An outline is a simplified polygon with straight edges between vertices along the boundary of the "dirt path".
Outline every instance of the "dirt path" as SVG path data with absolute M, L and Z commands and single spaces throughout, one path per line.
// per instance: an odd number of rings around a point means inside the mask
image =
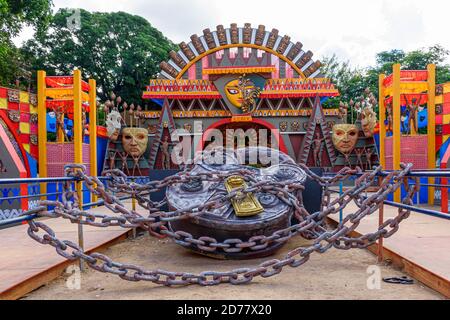
M 345 251 L 330 249 L 326 254 L 312 254 L 311 259 L 304 265 L 297 268 L 285 267 L 282 273 L 270 278 L 258 278 L 251 283 L 243 286 L 223 285 L 211 287 L 192 286 L 177 288 L 169 288 L 150 283 L 125 281 L 113 275 L 105 274 L 90 269 L 81 275 L 81 289 L 71 290 L 67 286 L 71 279 L 66 275 L 29 294 L 25 299 L 177 299 L 185 300 L 194 299 L 204 300 L 209 299 L 404 299 L 444 299 L 441 295 L 418 283 L 411 285 L 398 285 L 381 282 L 381 289 L 367 289 L 367 281 L 370 275 L 367 271 L 368 267 L 376 264 L 376 257 L 365 250 L 356 249 Z M 225 271 L 240 267 L 254 266 L 266 259 L 245 261 L 220 261 L 193 254 L 168 240 L 158 240 L 144 235 L 136 239 L 123 242 L 108 249 L 105 254 L 117 261 L 138 264 L 149 269 L 163 269 L 174 271 L 200 272 L 207 270 L 216 270 Z M 380 266 L 381 277 L 402 276 L 403 273 L 389 266 Z M 276 255 L 280 258 L 285 252 L 307 242 L 299 238 L 290 242 Z

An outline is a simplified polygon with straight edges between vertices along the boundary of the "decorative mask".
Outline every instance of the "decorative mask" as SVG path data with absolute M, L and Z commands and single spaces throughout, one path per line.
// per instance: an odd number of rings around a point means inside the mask
M 309 122 L 303 122 L 302 127 L 304 128 L 302 129 L 306 131 L 307 130 L 309 126 Z
M 299 131 L 300 125 L 298 121 L 295 121 L 291 123 L 292 132 L 293 131 Z
M 332 127 L 337 123 L 335 121 L 328 121 L 327 124 L 330 129 L 334 128 Z
M 30 94 L 29 99 L 30 104 L 33 106 L 37 106 L 37 95 L 35 94 Z
M 31 144 L 36 145 L 38 145 L 38 136 L 36 135 L 30 135 L 30 140 Z
M 358 134 L 359 132 L 357 126 L 352 124 L 335 124 L 332 129 L 332 140 L 335 147 L 338 151 L 344 154 L 348 154 L 351 153 L 355 146 L 358 139 Z
M 157 126 L 155 125 L 149 124 L 147 129 L 150 135 L 151 134 L 155 134 L 157 131 Z
M 282 123 L 281 121 L 279 125 L 280 131 L 284 132 L 286 131 L 288 126 L 287 122 L 283 121 Z
M 33 124 L 38 124 L 38 114 L 36 114 L 34 113 L 30 115 L 30 123 Z
M 185 125 L 183 126 L 185 130 L 189 133 L 193 132 L 192 131 L 192 125 L 189 123 L 185 123 L 187 124 L 183 124 Z
M 108 114 L 106 122 L 107 128 L 107 132 L 108 136 L 111 141 L 116 141 L 118 138 L 120 132 L 121 126 L 121 122 L 122 118 L 119 112 L 115 110 L 113 110 Z
M 8 91 L 8 98 L 9 102 L 19 102 L 20 100 L 20 92 L 19 90 L 11 89 L 9 90 Z
M 8 116 L 10 120 L 16 123 L 20 122 L 20 112 L 16 110 L 8 110 Z
M 124 128 L 122 131 L 122 142 L 124 150 L 132 157 L 139 157 L 143 155 L 146 150 L 148 142 L 148 130 L 143 128 Z
M 374 129 L 377 121 L 376 115 L 372 108 L 371 107 L 367 107 L 362 110 L 361 117 L 361 124 L 363 132 L 366 137 L 372 137 L 374 133 Z
M 203 131 L 203 125 L 201 121 L 195 121 L 194 124 L 194 129 L 195 131 L 193 132 L 198 133 L 202 133 Z

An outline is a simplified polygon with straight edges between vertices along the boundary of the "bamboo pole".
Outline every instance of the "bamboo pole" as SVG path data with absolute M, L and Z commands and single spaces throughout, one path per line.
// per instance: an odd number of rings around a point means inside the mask
M 47 128 L 46 115 L 47 117 L 46 108 L 46 72 L 41 70 L 37 73 L 38 91 L 38 139 L 39 169 L 39 178 L 46 178 L 48 174 L 47 167 Z M 40 183 L 40 194 L 47 194 L 47 183 Z M 42 196 L 40 200 L 46 200 L 46 196 Z

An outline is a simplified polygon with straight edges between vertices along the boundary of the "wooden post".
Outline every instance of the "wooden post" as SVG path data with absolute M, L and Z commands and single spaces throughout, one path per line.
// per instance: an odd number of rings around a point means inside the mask
M 386 77 L 385 74 L 380 74 L 379 77 L 379 128 L 380 150 L 380 163 L 384 170 L 386 169 L 385 164 L 386 166 L 385 159 L 385 149 L 386 127 L 385 123 L 386 117 L 385 94 L 384 81 Z
M 74 116 L 73 123 L 74 137 L 73 139 L 74 143 L 75 163 L 82 164 L 83 160 L 82 155 L 83 131 L 82 124 L 82 97 L 81 74 L 81 70 L 74 70 L 74 83 L 73 87 L 74 101 Z
M 74 117 L 73 121 L 74 135 L 73 142 L 74 140 L 74 144 L 75 164 L 82 164 L 83 162 L 82 148 L 83 142 L 82 114 L 82 94 L 81 71 L 75 69 L 73 79 L 73 85 L 74 107 Z M 83 207 L 83 198 L 82 189 L 83 185 L 81 181 L 77 181 L 76 184 L 76 190 L 79 200 L 80 209 L 84 208 Z M 78 224 L 78 240 L 80 248 L 84 251 L 84 245 L 83 228 L 82 224 Z M 81 259 L 79 263 L 81 271 L 84 271 L 84 265 Z
M 436 129 L 435 122 L 435 92 L 436 88 L 435 81 L 436 76 L 435 73 L 435 64 L 431 64 L 427 66 L 428 75 L 427 79 L 428 85 L 428 101 L 427 106 L 428 124 L 427 128 L 428 144 L 428 169 L 436 169 L 436 148 L 435 133 Z M 434 187 L 428 187 L 428 204 L 433 206 L 434 202 Z M 428 178 L 428 184 L 434 184 L 435 178 Z
M 96 82 L 94 79 L 90 79 L 89 82 L 90 91 L 89 92 L 89 103 L 90 107 L 89 118 L 90 152 L 90 176 L 97 176 L 97 112 L 96 89 Z M 96 203 L 97 199 L 97 195 L 93 194 L 92 195 L 91 201 Z
M 46 107 L 46 72 L 41 70 L 37 73 L 38 91 L 38 132 L 39 174 L 39 178 L 46 178 L 48 174 L 47 169 L 47 144 Z M 40 194 L 47 194 L 47 183 L 40 183 Z M 42 196 L 40 200 L 46 200 L 46 196 Z
M 401 118 L 401 111 L 400 88 L 400 64 L 394 64 L 393 67 L 393 108 L 392 112 L 393 114 L 393 144 L 393 170 L 400 170 L 401 153 L 400 149 L 401 145 L 401 132 L 400 128 Z M 394 194 L 394 202 L 400 202 L 401 194 L 401 189 L 399 188 Z

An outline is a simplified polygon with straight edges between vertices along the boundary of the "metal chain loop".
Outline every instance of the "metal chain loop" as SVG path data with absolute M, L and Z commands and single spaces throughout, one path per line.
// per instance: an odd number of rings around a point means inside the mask
M 105 206 L 119 215 L 109 216 L 86 212 L 80 209 L 77 193 L 73 190 L 70 182 L 65 183 L 61 201 L 42 201 L 37 208 L 25 213 L 50 218 L 63 218 L 75 223 L 105 228 L 112 226 L 119 226 L 123 228 L 141 228 L 148 231 L 152 236 L 172 238 L 176 243 L 186 247 L 193 247 L 206 252 L 222 251 L 228 253 L 262 250 L 274 243 L 284 243 L 296 235 L 309 236 L 315 239 L 309 247 L 300 247 L 290 251 L 282 260 L 274 259 L 266 261 L 253 268 L 234 269 L 228 272 L 205 271 L 197 275 L 184 272 L 172 272 L 158 269 L 149 271 L 135 265 L 118 263 L 99 253 L 86 254 L 75 243 L 59 240 L 52 229 L 43 223 L 33 220 L 29 221 L 28 235 L 39 243 L 53 246 L 58 254 L 70 260 L 81 259 L 87 262 L 88 266 L 96 270 L 117 275 L 123 279 L 131 281 L 148 281 L 168 286 L 174 286 L 196 284 L 205 286 L 216 285 L 223 283 L 240 284 L 248 283 L 258 276 L 265 278 L 279 274 L 285 266 L 298 267 L 307 262 L 313 252 L 323 253 L 332 247 L 345 250 L 353 248 L 366 248 L 382 237 L 386 238 L 392 236 L 398 229 L 401 222 L 409 216 L 410 210 L 398 208 L 398 215 L 385 221 L 376 231 L 354 238 L 349 236 L 357 227 L 362 219 L 376 211 L 389 194 L 398 190 L 406 179 L 407 194 L 402 202 L 410 205 L 418 186 L 407 184 L 407 176 L 413 166 L 401 164 L 401 171 L 390 172 L 382 181 L 377 191 L 365 198 L 363 191 L 375 184 L 381 172 L 381 166 L 370 172 L 362 173 L 360 169 L 344 168 L 332 177 L 320 177 L 303 165 L 298 165 L 309 177 L 323 188 L 322 210 L 311 214 L 304 207 L 301 195 L 304 185 L 267 181 L 255 182 L 251 171 L 244 169 L 231 172 L 213 172 L 194 174 L 185 171 L 158 181 L 141 184 L 135 182 L 129 183 L 125 174 L 117 169 L 109 170 L 104 173 L 108 179 L 105 184 L 98 178 L 85 176 L 85 167 L 81 165 L 66 165 L 66 174 L 84 182 L 89 191 L 105 201 Z M 249 182 L 249 187 L 240 191 L 243 196 L 251 192 L 265 192 L 273 194 L 285 203 L 292 207 L 298 223 L 284 229 L 275 231 L 271 236 L 260 235 L 251 237 L 246 241 L 239 239 L 228 239 L 221 242 L 209 236 L 202 236 L 197 239 L 186 231 L 171 231 L 168 222 L 198 216 L 228 203 L 237 193 L 221 194 L 200 206 L 195 206 L 173 211 L 163 211 L 166 199 L 159 202 L 151 201 L 149 195 L 174 184 L 190 182 L 194 179 L 213 182 L 219 185 L 228 177 L 237 174 Z M 352 201 L 357 205 L 358 211 L 347 215 L 334 230 L 327 230 L 323 225 L 324 218 L 342 211 Z M 136 198 L 139 205 L 149 212 L 147 218 L 128 208 L 110 192 L 123 193 Z M 331 187 L 338 182 L 347 179 L 353 175 L 359 175 L 353 186 L 334 199 L 331 195 Z M 48 210 L 49 206 L 55 207 L 53 211 Z M 45 233 L 41 236 L 38 234 L 41 230 Z

